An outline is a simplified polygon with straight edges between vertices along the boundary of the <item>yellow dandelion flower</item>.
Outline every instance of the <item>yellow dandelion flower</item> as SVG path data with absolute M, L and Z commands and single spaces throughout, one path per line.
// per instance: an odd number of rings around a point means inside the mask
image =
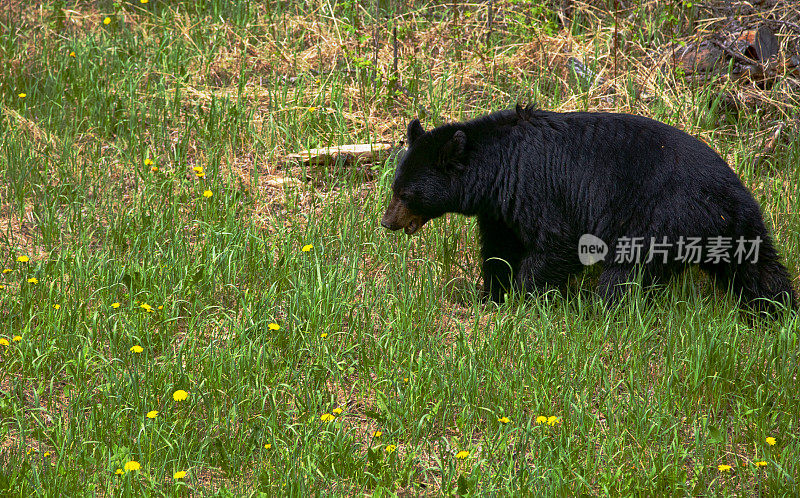
M 151 172 L 154 173 L 158 172 L 158 167 L 154 166 L 153 165 L 150 169 Z
M 264 443 L 264 449 L 268 449 L 267 450 L 271 449 L 272 445 L 270 443 L 266 443 L 265 445 Z
M 205 172 L 202 166 L 196 166 L 192 168 L 195 173 L 198 174 Z
M 55 310 L 59 310 L 60 308 L 60 304 L 54 304 L 53 307 Z
M 17 262 L 25 263 L 30 261 L 30 258 L 26 255 L 21 255 L 23 256 L 18 256 L 16 259 Z M 10 269 L 7 271 L 11 271 Z M 6 273 L 5 269 L 4 272 L 5 273 Z
M 174 479 L 182 479 L 186 477 L 187 473 L 186 471 L 177 471 L 179 472 L 175 472 L 173 476 Z M 143 4 L 144 3 L 147 3 L 147 0 L 141 0 Z
M 758 461 L 754 464 L 758 467 L 763 467 L 768 465 L 768 462 L 764 461 Z
M 770 446 L 774 446 L 776 443 L 776 439 L 773 437 L 768 437 L 767 436 L 766 441 Z
M 0 346 L 9 346 L 10 344 L 6 338 L 4 338 L 0 337 Z
M 140 0 L 140 3 L 142 4 L 146 4 L 150 1 L 148 0 Z M 184 474 L 185 476 L 185 471 Z M 182 475 L 181 477 L 183 477 Z
M 328 337 L 328 333 L 323 333 L 319 336 L 322 338 L 324 338 Z
M 45 457 L 48 457 L 52 454 L 49 452 L 50 451 L 46 452 L 42 455 Z
M 205 173 L 203 172 L 198 172 L 200 173 L 196 173 L 196 177 L 199 178 L 203 178 L 205 177 Z
M 721 472 L 728 472 L 733 468 L 729 465 L 718 465 L 718 470 Z
M 122 468 L 117 468 L 115 472 L 115 475 L 120 475 L 124 474 L 124 472 Z
M 268 326 L 269 329 L 275 331 L 279 330 L 280 329 L 280 325 L 276 323 L 270 323 Z
M 407 377 L 404 377 L 403 380 L 404 383 L 409 383 L 410 381 L 411 380 Z
M 5 287 L 5 285 L 0 284 L 0 290 L 4 289 Z
M 151 410 L 153 411 L 149 411 L 146 415 L 146 417 L 150 419 L 154 419 L 158 416 L 159 412 L 155 410 Z
M 159 305 L 157 309 L 159 310 L 163 310 L 163 305 Z
M 140 303 L 140 308 L 141 308 L 148 312 L 153 312 L 153 311 L 152 307 L 148 304 L 146 303 L 142 303 L 141 305 Z
M 316 111 L 316 107 L 311 106 L 311 107 L 308 108 L 308 111 L 312 113 Z
M 75 52 L 73 51 L 72 50 L 69 54 L 69 56 L 75 58 L 76 56 Z
M 183 401 L 187 399 L 189 395 L 189 393 L 184 390 L 176 390 L 173 394 L 173 399 L 178 402 Z
M 373 437 L 377 438 L 381 436 L 383 431 L 377 430 L 373 432 Z
M 551 416 L 547 418 L 547 424 L 551 426 L 553 426 L 560 422 L 560 419 L 556 416 Z
M 511 421 L 510 420 L 508 417 L 504 416 L 498 419 L 499 422 L 503 424 L 507 424 Z
M 12 341 L 15 342 L 19 342 L 23 339 L 22 338 L 20 335 L 16 335 L 12 337 Z
M 325 413 L 321 415 L 320 420 L 324 422 L 330 422 L 334 420 L 335 419 L 334 415 L 333 415 L 329 413 Z
M 103 21 L 104 26 L 105 25 L 109 25 L 111 22 L 111 18 L 109 17 L 105 17 Z
M 4 269 L 3 269 L 2 273 L 5 274 L 13 271 L 12 269 L 8 268 Z
M 32 284 L 36 284 L 38 283 L 38 279 L 34 277 L 27 279 L 27 282 Z
M 206 190 L 203 192 L 203 196 L 206 198 L 208 198 L 212 197 L 213 193 L 211 190 Z
M 153 161 L 149 158 L 146 158 L 144 161 L 144 165 L 146 166 L 150 166 L 153 165 Z
M 115 302 L 111 304 L 111 307 L 115 309 L 119 308 L 122 305 L 118 302 Z
M 462 450 L 456 454 L 456 458 L 461 460 L 466 459 L 470 455 L 469 451 Z
M 539 415 L 541 416 L 537 416 L 535 422 L 537 424 L 542 424 L 547 423 L 548 419 L 546 416 Z
M 24 98 L 28 95 L 25 93 L 19 93 L 18 96 L 20 98 Z
M 336 415 L 341 415 L 339 414 L 343 413 L 343 409 L 339 407 L 338 407 L 334 409 L 333 412 Z
M 391 453 L 397 450 L 397 445 L 391 444 L 389 445 L 387 445 L 385 449 L 386 453 L 390 454 Z
M 135 345 L 130 348 L 130 350 L 131 352 L 136 353 L 142 353 L 144 349 L 139 345 Z
M 302 247 L 302 252 L 308 252 L 312 250 L 313 249 L 313 245 L 311 244 L 307 244 Z
M 136 461 L 129 461 L 125 463 L 124 467 L 125 471 L 135 471 L 140 469 L 141 465 Z

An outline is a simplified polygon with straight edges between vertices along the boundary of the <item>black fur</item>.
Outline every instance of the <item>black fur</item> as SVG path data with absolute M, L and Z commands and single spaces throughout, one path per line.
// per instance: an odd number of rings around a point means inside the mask
M 758 309 L 771 306 L 757 301 L 761 297 L 797 308 L 787 271 L 780 261 L 755 200 L 723 159 L 704 143 L 677 129 L 644 117 L 622 114 L 586 113 L 555 113 L 519 106 L 514 110 L 500 111 L 468 122 L 447 124 L 426 133 L 417 119 L 408 126 L 408 152 L 398 166 L 393 187 L 394 194 L 413 213 L 427 219 L 451 212 L 477 216 L 481 235 L 485 289 L 493 300 L 501 301 L 504 292 L 512 287 L 527 291 L 546 286 L 562 287 L 569 276 L 583 270 L 577 251 L 579 236 L 589 233 L 605 241 L 610 249 L 597 285 L 600 296 L 613 301 L 638 271 L 646 285 L 681 271 L 686 265 L 675 260 L 674 248 L 666 265 L 659 258 L 647 264 L 614 263 L 614 250 L 620 237 L 666 238 L 673 243 L 680 237 L 726 237 L 762 240 L 757 263 L 736 264 L 731 249 L 731 263 L 700 264 L 721 286 L 731 286 L 747 303 Z

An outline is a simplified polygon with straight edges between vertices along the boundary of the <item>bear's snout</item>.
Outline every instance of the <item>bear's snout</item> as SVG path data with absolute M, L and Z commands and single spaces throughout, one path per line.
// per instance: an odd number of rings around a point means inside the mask
M 383 227 L 393 231 L 404 229 L 405 233 L 410 235 L 416 232 L 428 220 L 421 216 L 415 214 L 407 208 L 406 204 L 397 197 L 393 195 L 388 207 L 382 218 L 381 223 Z

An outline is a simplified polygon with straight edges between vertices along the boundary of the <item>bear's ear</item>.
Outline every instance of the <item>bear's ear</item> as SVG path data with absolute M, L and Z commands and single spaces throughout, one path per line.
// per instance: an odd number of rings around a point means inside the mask
M 407 131 L 407 137 L 409 146 L 421 137 L 425 132 L 419 120 L 420 119 L 414 119 L 408 124 Z
M 460 164 L 460 160 L 466 148 L 467 138 L 463 130 L 459 130 L 454 133 L 452 138 L 443 145 L 440 151 L 439 160 L 441 166 L 449 168 Z

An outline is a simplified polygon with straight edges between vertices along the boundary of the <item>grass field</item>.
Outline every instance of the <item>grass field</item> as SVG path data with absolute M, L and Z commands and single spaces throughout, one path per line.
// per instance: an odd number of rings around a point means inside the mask
M 634 291 L 617 309 L 605 311 L 590 293 L 596 272 L 574 283 L 575 293 L 513 299 L 500 307 L 481 301 L 477 232 L 474 220 L 452 215 L 431 222 L 412 239 L 379 227 L 395 164 L 302 166 L 285 157 L 304 148 L 362 142 L 399 142 L 410 119 L 421 115 L 427 127 L 534 100 L 545 110 L 616 110 L 652 116 L 704 139 L 730 162 L 759 201 L 792 277 L 800 274 L 800 150 L 794 101 L 786 102 L 780 86 L 760 91 L 771 106 L 733 111 L 721 104 L 721 94 L 737 88 L 721 74 L 704 83 L 647 61 L 646 51 L 705 24 L 703 3 L 645 2 L 613 17 L 601 8 L 578 3 L 569 28 L 544 4 L 506 0 L 487 3 L 406 3 L 323 0 L 253 3 L 219 1 L 9 2 L 0 7 L 0 359 L 0 495 L 294 495 L 326 494 L 731 495 L 796 495 L 800 473 L 800 375 L 797 316 L 774 322 L 748 320 L 728 294 L 716 292 L 701 272 L 691 272 L 646 296 Z M 753 165 L 777 122 L 790 126 L 765 160 Z M 572 56 L 606 79 L 580 80 L 566 68 Z

